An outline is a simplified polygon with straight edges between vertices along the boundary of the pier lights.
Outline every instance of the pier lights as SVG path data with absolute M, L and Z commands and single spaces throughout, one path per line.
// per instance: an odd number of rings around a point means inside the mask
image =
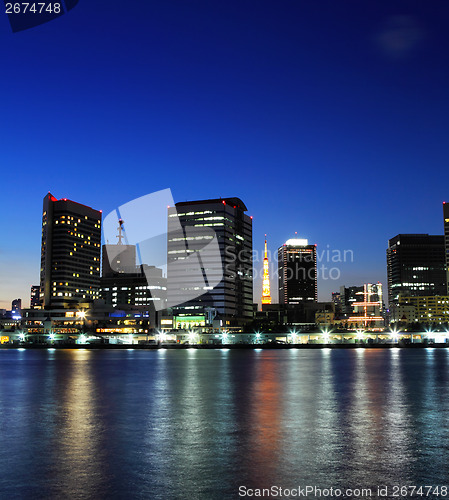
M 259 343 L 260 342 L 261 334 L 259 331 L 256 331 L 255 334 L 255 343 Z
M 430 326 L 425 328 L 425 333 L 427 340 L 431 340 L 435 342 L 437 342 L 437 337 L 436 332 L 433 331 L 432 326 L 431 328 Z
M 79 344 L 85 344 L 87 343 L 87 339 L 85 335 L 83 334 L 79 336 L 78 341 Z
M 326 328 L 322 330 L 321 329 L 322 335 L 322 336 L 324 343 L 328 344 L 330 340 L 330 334 L 331 332 Z
M 26 338 L 26 336 L 24 332 L 23 332 L 19 334 L 19 339 L 21 342 L 25 342 Z
M 229 342 L 229 337 L 227 332 L 225 331 L 223 331 L 222 334 L 222 344 L 228 344 Z
M 133 344 L 133 334 L 129 334 L 128 337 L 128 342 L 129 344 Z
M 441 344 L 445 344 L 447 340 L 447 330 L 446 330 L 442 332 L 436 332 L 434 335 L 434 342 L 437 343 Z
M 359 329 L 356 330 L 356 340 L 360 341 L 364 339 L 364 334 L 365 334 L 364 330 L 359 328 Z
M 425 336 L 426 340 L 431 340 L 433 331 L 431 327 L 427 327 L 423 330 L 425 330 Z
M 77 316 L 80 321 L 81 319 L 82 330 L 83 335 L 85 331 L 85 322 L 86 314 L 85 310 L 81 310 L 77 312 Z
M 197 344 L 198 342 L 198 337 L 197 333 L 193 330 L 192 330 L 188 332 L 189 338 L 189 343 L 192 344 Z
M 391 328 L 391 335 L 390 335 L 393 341 L 397 343 L 399 338 L 399 331 L 396 327 L 392 327 L 394 328 Z
M 291 343 L 296 344 L 298 343 L 298 335 L 295 329 L 291 330 L 290 329 L 289 335 L 290 333 Z
M 163 331 L 157 330 L 157 334 L 156 336 L 157 340 L 159 343 L 163 343 L 165 340 L 165 335 Z
M 51 343 L 53 343 L 55 339 L 55 335 L 54 333 L 50 333 L 49 335 L 49 339 Z

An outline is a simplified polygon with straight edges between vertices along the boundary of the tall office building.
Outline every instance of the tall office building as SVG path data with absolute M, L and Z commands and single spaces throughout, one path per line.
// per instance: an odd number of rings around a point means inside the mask
M 58 200 L 49 193 L 45 197 L 43 203 L 40 291 L 40 302 L 43 307 L 60 307 L 67 303 L 73 304 L 98 298 L 99 293 L 101 243 L 101 212 L 73 201 L 65 199 Z
M 444 229 L 444 231 L 445 256 L 446 278 L 446 294 L 449 295 L 449 203 L 443 202 Z
M 175 207 L 168 207 L 168 229 L 167 292 L 168 302 L 173 311 L 175 327 L 186 327 L 207 326 L 215 315 L 222 320 L 222 326 L 232 326 L 252 319 L 253 290 L 252 263 L 252 218 L 245 214 L 247 208 L 240 198 L 224 198 L 176 203 Z
M 423 296 L 446 295 L 447 282 L 446 277 L 446 265 L 444 236 L 423 234 L 400 234 L 389 240 L 387 252 L 388 296 L 390 306 L 398 303 L 400 295 L 405 296 Z
M 30 304 L 30 309 L 39 309 L 40 307 L 40 296 L 39 298 L 40 292 L 40 286 L 38 285 L 33 285 L 32 287 L 31 285 Z
M 318 298 L 317 287 L 317 276 L 316 245 L 309 245 L 307 239 L 294 238 L 286 241 L 278 250 L 278 271 L 279 293 L 279 304 L 300 304 L 306 302 L 317 302 Z

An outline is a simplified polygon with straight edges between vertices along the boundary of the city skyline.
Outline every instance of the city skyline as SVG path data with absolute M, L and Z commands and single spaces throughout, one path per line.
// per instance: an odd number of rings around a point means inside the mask
M 311 244 L 317 247 L 316 252 L 318 283 L 328 281 L 333 284 L 343 283 L 330 288 L 330 294 L 323 295 L 318 284 L 318 300 L 322 302 L 330 302 L 333 293 L 338 291 L 341 286 L 360 286 L 363 282 L 348 282 L 343 278 L 335 279 L 335 275 L 341 277 L 341 267 L 353 263 L 354 259 L 353 251 L 349 249 L 332 249 L 328 244 L 326 248 L 318 248 L 318 244 Z M 272 257 L 267 259 L 267 242 L 265 233 L 264 238 L 264 250 L 261 251 L 253 246 L 254 259 L 253 302 L 261 305 L 261 293 L 263 288 L 264 256 L 268 262 L 270 276 L 274 278 L 271 285 L 273 292 L 273 304 L 278 303 L 278 267 L 279 263 L 276 259 L 277 249 L 268 251 L 268 256 Z M 25 285 L 24 291 L 28 285 L 28 291 L 21 296 L 16 294 L 9 299 L 0 301 L 0 309 L 9 309 L 11 302 L 17 297 L 21 299 L 25 307 L 29 306 L 32 290 L 37 285 L 31 284 Z M 51 197 L 55 201 L 68 202 L 92 210 L 89 206 L 85 206 L 76 201 L 65 198 L 58 199 L 49 194 L 44 199 Z M 115 246 L 105 242 L 103 231 L 101 237 L 102 256 L 101 264 L 104 268 L 104 253 L 106 248 Z M 430 236 L 425 233 L 398 233 L 398 236 Z M 376 280 L 387 285 L 388 281 L 386 277 L 388 266 L 386 260 L 384 281 Z M 123 220 L 117 218 L 117 224 L 122 228 Z M 153 262 L 141 262 L 147 266 L 154 266 Z M 441 236 L 444 240 L 444 230 L 442 234 L 432 236 Z M 442 203 L 445 211 L 446 202 Z M 296 231 L 294 237 L 298 236 Z M 192 200 L 193 204 L 197 200 Z M 388 254 L 388 246 L 386 249 Z
M 447 199 L 447 140 L 449 108 L 447 97 L 449 35 L 444 27 L 449 15 L 447 3 L 394 2 L 387 5 L 322 2 L 319 6 L 304 2 L 285 2 L 275 6 L 264 0 L 255 6 L 247 3 L 207 4 L 135 5 L 124 13 L 120 3 L 80 5 L 65 16 L 27 31 L 12 34 L 5 15 L 0 22 L 0 36 L 5 48 L 4 63 L 8 76 L 0 83 L 4 95 L 1 162 L 8 200 L 4 205 L 5 234 L 0 249 L 0 307 L 9 308 L 12 299 L 20 296 L 27 305 L 30 287 L 39 283 L 41 197 L 47 190 L 107 212 L 134 198 L 169 186 L 176 201 L 236 196 L 244 200 L 253 218 L 254 248 L 262 252 L 265 232 L 271 253 L 296 232 L 323 250 L 353 250 L 354 261 L 342 266 L 340 280 L 318 280 L 319 300 L 327 300 L 338 287 L 386 280 L 385 250 L 389 239 L 400 233 L 443 234 L 441 203 Z M 254 299 L 260 300 L 261 279 L 254 284 Z M 39 58 L 32 47 L 39 47 Z

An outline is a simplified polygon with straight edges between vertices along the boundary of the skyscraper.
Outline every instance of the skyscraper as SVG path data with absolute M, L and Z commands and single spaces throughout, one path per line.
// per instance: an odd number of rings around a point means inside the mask
M 445 256 L 446 280 L 446 294 L 449 295 L 449 203 L 443 201 L 444 230 L 444 234 Z
M 265 236 L 265 246 L 264 250 L 263 271 L 262 296 L 261 301 L 262 304 L 271 304 L 270 282 L 269 275 L 269 262 L 267 254 L 267 245 L 266 234 Z
M 67 303 L 73 304 L 98 298 L 99 290 L 101 242 L 101 212 L 73 201 L 65 199 L 58 200 L 49 193 L 44 198 L 43 207 L 40 288 L 40 302 L 43 307 L 57 307 Z
M 388 296 L 390 306 L 398 303 L 399 295 L 406 296 L 421 296 L 446 295 L 447 280 L 446 275 L 446 265 L 444 236 L 423 234 L 400 234 L 389 240 L 387 252 Z
M 279 304 L 298 304 L 306 302 L 317 302 L 318 298 L 317 289 L 316 245 L 309 245 L 307 239 L 294 238 L 286 241 L 278 250 L 278 271 L 279 293 Z
M 223 326 L 232 326 L 252 319 L 253 290 L 252 275 L 252 218 L 245 214 L 247 208 L 240 198 L 226 198 L 175 203 L 175 207 L 168 207 L 168 248 L 167 293 L 169 305 L 173 307 L 174 325 L 182 327 L 208 326 L 208 318 L 216 314 L 222 321 Z

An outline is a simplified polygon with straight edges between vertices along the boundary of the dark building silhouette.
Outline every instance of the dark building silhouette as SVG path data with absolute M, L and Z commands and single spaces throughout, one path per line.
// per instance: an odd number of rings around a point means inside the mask
M 446 294 L 449 295 L 449 203 L 443 201 L 444 230 L 444 234 L 445 256 L 446 280 Z
M 390 305 L 397 304 L 400 296 L 423 296 L 446 295 L 447 282 L 446 277 L 446 265 L 444 236 L 423 234 L 400 234 L 389 240 L 387 252 L 388 296 Z
M 56 307 L 79 302 L 84 302 L 98 298 L 99 292 L 101 245 L 101 212 L 89 207 L 67 199 L 57 199 L 49 193 L 45 197 L 43 203 L 40 291 L 40 301 L 43 307 Z
M 31 285 L 30 302 L 30 308 L 32 309 L 39 308 L 40 306 L 40 286 L 38 285 L 33 285 L 32 287 Z
M 364 292 L 364 286 L 348 286 L 350 287 L 340 286 L 340 301 L 342 314 L 343 313 L 348 315 L 353 313 L 353 303 L 357 302 L 359 299 L 358 295 Z
M 288 241 L 278 249 L 278 262 L 279 304 L 300 304 L 304 302 L 317 302 L 318 298 L 317 287 L 316 250 L 316 245 L 309 245 L 307 239 L 301 239 L 295 238 Z
M 21 314 L 22 306 L 22 300 L 19 298 L 12 301 L 11 311 L 12 315 L 19 315 Z

